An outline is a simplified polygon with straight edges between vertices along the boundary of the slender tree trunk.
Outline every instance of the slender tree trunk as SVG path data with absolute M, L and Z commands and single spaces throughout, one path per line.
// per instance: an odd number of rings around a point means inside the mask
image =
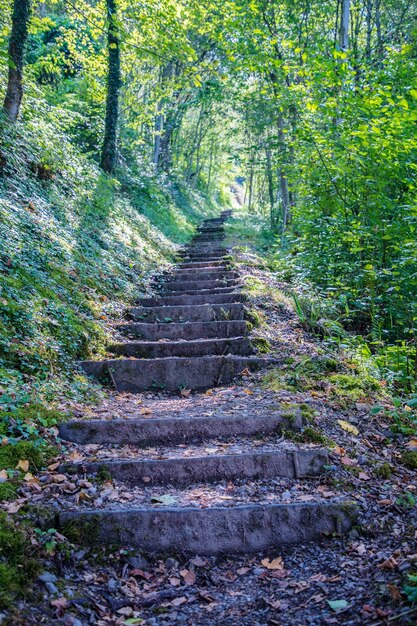
M 208 195 L 210 191 L 211 182 L 213 165 L 214 155 L 214 147 L 215 139 L 214 136 L 211 140 L 210 145 L 210 152 L 209 161 L 208 174 L 206 188 L 206 195 Z
M 350 14 L 350 0 L 342 0 L 341 15 L 340 27 L 339 36 L 339 44 L 342 51 L 346 51 L 349 46 L 349 36 Z
M 11 63 L 9 67 L 7 89 L 4 104 L 4 111 L 8 118 L 14 122 L 18 118 L 23 94 L 23 73 L 24 51 L 28 33 L 28 26 L 31 8 L 31 0 L 14 0 L 12 18 L 12 27 L 8 51 Z
M 254 163 L 252 158 L 251 161 L 250 168 L 249 183 L 248 204 L 248 213 L 252 212 L 253 188 L 254 190 Z
M 282 233 L 285 233 L 290 214 L 290 199 L 287 176 L 284 165 L 281 165 L 279 172 L 279 176 L 281 192 L 281 197 L 283 209 L 282 228 Z M 281 154 L 281 161 L 284 162 L 286 158 L 286 142 L 284 130 L 284 122 L 281 114 L 278 118 L 278 136 Z
M 375 9 L 375 21 L 377 37 L 377 55 L 378 59 L 381 59 L 383 52 L 382 32 L 381 23 L 381 11 L 380 13 L 381 5 L 381 0 L 376 0 Z
M 105 128 L 100 165 L 105 172 L 112 174 L 116 166 L 117 148 L 117 133 L 119 101 L 119 95 L 121 83 L 120 66 L 120 45 L 118 34 L 118 28 L 116 23 L 117 13 L 117 7 L 116 0 L 107 0 L 108 40 L 108 68 L 107 91 L 106 107 Z
M 371 49 L 372 27 L 372 16 L 373 0 L 367 0 L 366 5 L 366 50 L 365 55 L 368 62 L 371 60 Z
M 272 231 L 275 227 L 275 219 L 274 208 L 275 204 L 274 189 L 272 166 L 271 151 L 268 145 L 265 150 L 266 158 L 267 172 L 268 188 L 268 192 L 270 208 L 270 220 Z

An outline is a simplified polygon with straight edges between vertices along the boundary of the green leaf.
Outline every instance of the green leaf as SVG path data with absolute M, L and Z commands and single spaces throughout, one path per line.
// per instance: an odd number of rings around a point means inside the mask
M 348 601 L 342 599 L 340 600 L 329 600 L 327 601 L 329 605 L 332 610 L 337 611 L 347 608 L 349 605 Z

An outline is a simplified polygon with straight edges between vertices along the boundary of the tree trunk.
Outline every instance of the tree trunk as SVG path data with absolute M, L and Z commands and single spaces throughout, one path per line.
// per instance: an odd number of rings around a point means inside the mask
M 254 164 L 253 159 L 251 159 L 250 168 L 249 183 L 248 204 L 248 213 L 252 213 L 253 190 L 254 186 Z
M 288 223 L 290 218 L 290 196 L 288 186 L 288 181 L 284 165 L 281 165 L 279 172 L 279 176 L 281 192 L 281 197 L 283 209 L 282 228 L 282 234 L 284 235 Z M 284 129 L 284 122 L 281 114 L 278 118 L 278 136 L 281 154 L 281 161 L 283 164 L 286 160 L 286 156 L 287 150 Z
M 371 60 L 371 56 L 372 22 L 372 16 L 373 0 L 367 0 L 366 5 L 366 50 L 365 55 L 368 62 Z
M 12 18 L 12 27 L 8 51 L 11 63 L 9 68 L 7 88 L 4 104 L 4 111 L 9 119 L 14 122 L 18 118 L 23 94 L 23 72 L 24 50 L 28 32 L 28 25 L 31 7 L 31 0 L 14 0 Z
M 350 13 L 350 0 L 342 0 L 341 14 L 341 18 L 339 36 L 339 43 L 341 51 L 346 51 L 349 46 L 349 35 Z
M 268 145 L 265 150 L 266 158 L 267 172 L 268 188 L 268 192 L 270 207 L 270 217 L 271 229 L 274 230 L 275 228 L 275 216 L 274 209 L 275 205 L 274 190 L 274 185 L 272 168 L 272 164 L 271 151 Z
M 115 168 L 117 153 L 117 134 L 119 99 L 119 93 L 121 84 L 120 67 L 120 52 L 118 32 L 116 21 L 116 0 L 107 0 L 108 40 L 108 69 L 107 90 L 106 107 L 105 128 L 100 165 L 105 172 L 112 174 Z

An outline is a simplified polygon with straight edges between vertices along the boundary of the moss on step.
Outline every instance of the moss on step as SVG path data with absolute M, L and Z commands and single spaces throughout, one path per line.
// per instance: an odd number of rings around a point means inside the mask
M 81 519 L 69 521 L 62 524 L 60 531 L 70 542 L 81 545 L 95 545 L 98 540 L 100 522 L 98 516 L 92 516 L 88 519 Z

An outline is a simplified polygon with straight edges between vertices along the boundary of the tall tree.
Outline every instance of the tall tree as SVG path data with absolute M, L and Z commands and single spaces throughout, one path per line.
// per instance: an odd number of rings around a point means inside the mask
M 18 117 L 23 95 L 23 73 L 24 51 L 28 33 L 28 25 L 31 7 L 31 0 L 14 0 L 12 18 L 12 29 L 9 44 L 8 52 L 10 60 L 7 88 L 4 104 L 4 110 L 6 114 L 11 121 L 15 121 Z
M 119 95 L 121 84 L 120 57 L 120 45 L 119 30 L 117 22 L 117 9 L 116 0 L 107 0 L 108 42 L 108 70 L 107 87 L 106 110 L 104 139 L 103 141 L 100 165 L 105 172 L 112 174 L 115 168 L 117 153 L 117 133 L 119 102 Z

